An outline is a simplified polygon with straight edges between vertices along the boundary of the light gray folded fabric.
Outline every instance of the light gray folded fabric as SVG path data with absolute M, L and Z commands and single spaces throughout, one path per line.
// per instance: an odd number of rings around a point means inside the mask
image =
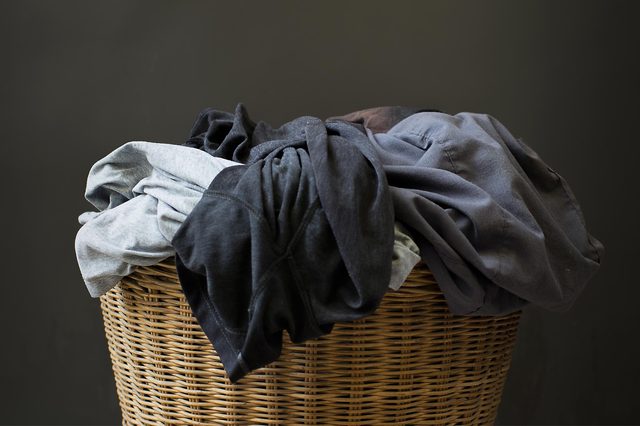
M 394 228 L 394 241 L 392 265 L 391 277 L 389 287 L 394 290 L 398 290 L 406 280 L 408 276 L 415 266 L 421 259 L 419 248 L 409 235 L 405 227 L 401 223 L 396 222 Z
M 88 176 L 85 196 L 100 212 L 85 212 L 79 216 L 79 222 L 83 225 L 77 233 L 75 245 L 77 259 L 83 279 L 92 297 L 99 297 L 118 283 L 121 278 L 133 272 L 136 266 L 149 266 L 175 254 L 170 242 L 181 224 L 201 198 L 204 191 L 221 170 L 239 163 L 212 156 L 200 150 L 188 147 L 168 144 L 136 141 L 124 144 L 93 165 Z

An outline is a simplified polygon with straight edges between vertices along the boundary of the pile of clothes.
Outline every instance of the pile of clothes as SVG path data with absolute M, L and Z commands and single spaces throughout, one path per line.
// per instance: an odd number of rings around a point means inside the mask
M 75 245 L 78 263 L 90 295 L 97 298 L 106 292 L 137 267 L 151 265 L 174 255 L 181 285 L 194 314 L 219 355 L 231 382 L 279 358 L 284 329 L 295 343 L 330 333 L 334 323 L 359 319 L 374 312 L 386 292 L 397 290 L 417 263 L 423 261 L 432 272 L 452 313 L 466 315 L 501 315 L 518 310 L 531 303 L 554 311 L 568 310 L 599 266 L 605 249 L 587 230 L 579 205 L 565 180 L 494 118 L 486 114 L 462 113 L 451 115 L 439 111 L 404 107 L 376 107 L 325 120 L 303 115 L 277 128 L 252 120 L 241 103 L 233 113 L 211 109 L 201 111 L 184 145 L 129 141 L 99 161 L 90 169 L 85 196 L 99 211 L 82 213 Z

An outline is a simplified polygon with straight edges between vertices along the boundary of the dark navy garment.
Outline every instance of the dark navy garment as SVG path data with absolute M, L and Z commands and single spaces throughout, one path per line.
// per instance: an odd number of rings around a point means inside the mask
M 231 381 L 236 381 L 250 371 L 274 361 L 280 355 L 282 331 L 287 330 L 293 342 L 300 342 L 329 332 L 335 322 L 350 321 L 373 313 L 389 285 L 394 234 L 393 208 L 384 172 L 372 145 L 363 132 L 351 124 L 338 121 L 326 124 L 317 118 L 301 117 L 276 129 L 262 123 L 254 124 L 240 104 L 234 115 L 207 109 L 193 126 L 196 136 L 188 144 L 225 158 L 234 158 L 245 164 L 224 169 L 213 181 L 173 239 L 178 273 L 183 289 L 197 319 L 216 349 Z
M 384 165 L 393 199 L 396 219 L 406 225 L 420 248 L 423 260 L 431 270 L 444 294 L 451 311 L 456 314 L 491 315 L 505 314 L 519 309 L 529 303 L 556 311 L 566 310 L 574 303 L 586 284 L 599 268 L 604 251 L 603 245 L 588 232 L 580 207 L 566 181 L 523 142 L 517 139 L 496 119 L 486 114 L 462 113 L 452 115 L 436 112 L 420 112 L 403 117 L 402 109 L 390 107 L 386 110 L 373 110 L 378 114 L 388 114 L 388 119 L 377 117 L 375 123 L 385 123 L 391 127 L 377 126 L 375 132 L 364 120 L 362 124 Z M 351 119 L 356 113 L 340 119 Z

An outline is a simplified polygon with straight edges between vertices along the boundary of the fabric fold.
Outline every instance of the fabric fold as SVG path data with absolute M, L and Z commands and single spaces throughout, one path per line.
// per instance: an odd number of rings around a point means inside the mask
M 237 163 L 213 157 L 199 150 L 178 145 L 135 141 L 124 144 L 93 165 L 88 175 L 85 198 L 100 211 L 80 214 L 79 221 L 82 225 L 76 236 L 75 245 L 77 261 L 88 291 L 92 297 L 100 297 L 138 266 L 149 266 L 175 254 L 170 242 L 178 228 L 200 199 L 207 186 L 220 171 Z

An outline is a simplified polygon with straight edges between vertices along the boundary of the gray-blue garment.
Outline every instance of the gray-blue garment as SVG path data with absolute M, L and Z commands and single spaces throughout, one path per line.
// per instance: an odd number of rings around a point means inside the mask
M 406 225 L 420 249 L 423 260 L 432 271 L 445 296 L 451 311 L 456 314 L 493 315 L 516 311 L 529 302 L 551 310 L 566 310 L 572 305 L 588 281 L 598 269 L 604 252 L 603 245 L 588 233 L 580 207 L 566 181 L 552 169 L 525 143 L 517 139 L 496 119 L 486 114 L 464 113 L 453 115 L 436 112 L 420 112 L 403 119 L 385 133 L 377 133 L 365 128 L 384 166 L 393 200 L 396 220 Z
M 179 145 L 145 142 L 130 142 L 121 146 L 93 165 L 88 176 L 85 197 L 101 212 L 85 212 L 78 218 L 82 226 L 76 235 L 75 246 L 78 264 L 89 293 L 94 297 L 104 294 L 138 266 L 151 265 L 176 254 L 170 242 L 181 224 L 201 198 L 204 191 L 221 170 L 239 163 L 213 157 L 199 150 Z

